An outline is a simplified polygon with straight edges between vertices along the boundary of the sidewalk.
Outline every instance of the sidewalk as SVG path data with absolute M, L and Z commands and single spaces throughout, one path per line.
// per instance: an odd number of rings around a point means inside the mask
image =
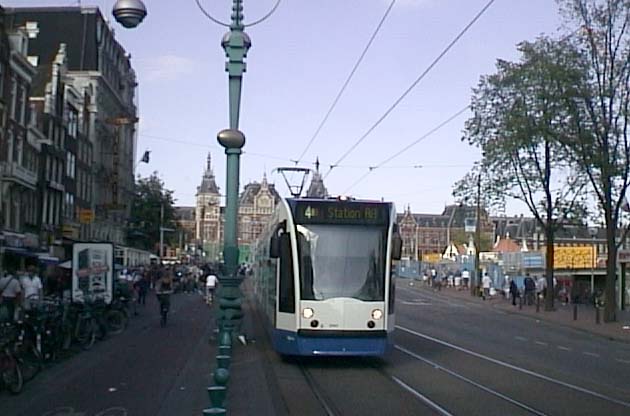
M 617 311 L 617 322 L 609 323 L 603 323 L 603 310 L 600 311 L 600 324 L 596 324 L 596 310 L 592 305 L 578 304 L 577 320 L 574 320 L 574 311 L 573 304 L 564 305 L 559 302 L 554 303 L 555 311 L 544 311 L 544 303 L 540 304 L 539 312 L 536 312 L 536 304 L 530 306 L 523 304 L 522 308 L 512 305 L 510 300 L 504 298 L 499 294 L 490 299 L 485 301 L 480 297 L 472 297 L 468 289 L 460 290 L 453 288 L 443 288 L 439 293 L 451 297 L 492 307 L 508 313 L 519 315 L 526 317 L 550 322 L 618 341 L 630 343 L 630 310 Z M 428 286 L 420 285 L 425 289 Z

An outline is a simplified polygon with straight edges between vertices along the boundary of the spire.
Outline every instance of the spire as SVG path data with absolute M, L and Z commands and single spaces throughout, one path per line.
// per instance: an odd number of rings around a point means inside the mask
M 207 163 L 205 171 L 203 176 L 201 185 L 198 188 L 198 194 L 204 193 L 206 194 L 210 193 L 211 194 L 219 194 L 219 189 L 216 183 L 211 164 L 211 155 L 209 151 L 207 158 Z
M 328 194 L 327 190 L 323 182 L 323 178 L 319 172 L 319 161 L 318 156 L 315 163 L 316 168 L 312 178 L 311 183 L 308 190 L 307 189 L 306 197 L 311 198 L 327 198 Z

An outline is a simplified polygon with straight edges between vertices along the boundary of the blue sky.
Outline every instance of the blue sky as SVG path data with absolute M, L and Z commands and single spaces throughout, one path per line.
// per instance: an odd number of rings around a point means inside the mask
M 241 165 L 241 185 L 261 179 L 264 171 L 282 194 L 287 194 L 283 179 L 271 171 L 278 166 L 287 166 L 301 154 L 392 0 L 282 0 L 277 12 L 264 23 L 247 29 L 253 44 L 247 59 L 240 127 L 247 138 Z M 147 1 L 148 18 L 136 30 L 127 30 L 114 23 L 116 38 L 130 54 L 139 79 L 140 116 L 139 157 L 144 149 L 151 149 L 151 164 L 140 164 L 137 173 L 146 176 L 156 169 L 168 188 L 174 190 L 178 205 L 192 205 L 209 150 L 219 186 L 225 190 L 225 155 L 216 142 L 216 133 L 228 125 L 227 79 L 220 39 L 226 30 L 205 18 L 192 0 Z M 498 0 L 385 120 L 325 178 L 330 194 L 341 194 L 372 167 L 402 149 L 467 105 L 480 76 L 494 72 L 496 58 L 517 60 L 516 44 L 544 33 L 555 34 L 561 23 L 555 0 Z M 310 167 L 318 156 L 324 173 L 371 127 L 484 5 L 488 0 L 397 0 L 374 42 L 330 118 L 306 154 L 302 166 Z M 363 198 L 392 200 L 400 211 L 409 204 L 414 212 L 438 213 L 452 201 L 452 184 L 464 175 L 479 157 L 478 150 L 461 141 L 464 122 L 471 113 L 467 112 L 381 168 L 375 170 L 346 193 Z M 275 0 L 244 1 L 246 22 L 257 19 L 273 6 Z M 220 19 L 228 20 L 232 0 L 203 0 L 208 11 Z M 4 6 L 71 5 L 72 1 L 14 0 L 4 2 Z M 114 0 L 87 2 L 83 5 L 98 5 L 109 18 Z M 510 203 L 507 214 L 526 212 L 524 206 Z

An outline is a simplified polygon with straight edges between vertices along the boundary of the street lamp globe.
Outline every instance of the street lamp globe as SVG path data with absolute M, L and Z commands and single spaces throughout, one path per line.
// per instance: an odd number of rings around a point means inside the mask
M 135 28 L 141 23 L 147 14 L 147 11 L 145 6 L 141 0 L 117 0 L 113 7 L 112 12 L 117 22 L 126 28 Z

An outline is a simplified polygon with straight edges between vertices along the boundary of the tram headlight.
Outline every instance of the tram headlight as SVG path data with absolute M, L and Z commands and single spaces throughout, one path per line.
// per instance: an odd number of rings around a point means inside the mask
M 372 318 L 375 320 L 380 320 L 383 316 L 383 311 L 379 309 L 374 309 L 371 313 Z
M 313 317 L 314 316 L 314 312 L 312 308 L 304 308 L 302 311 L 302 315 L 305 319 L 309 319 Z

